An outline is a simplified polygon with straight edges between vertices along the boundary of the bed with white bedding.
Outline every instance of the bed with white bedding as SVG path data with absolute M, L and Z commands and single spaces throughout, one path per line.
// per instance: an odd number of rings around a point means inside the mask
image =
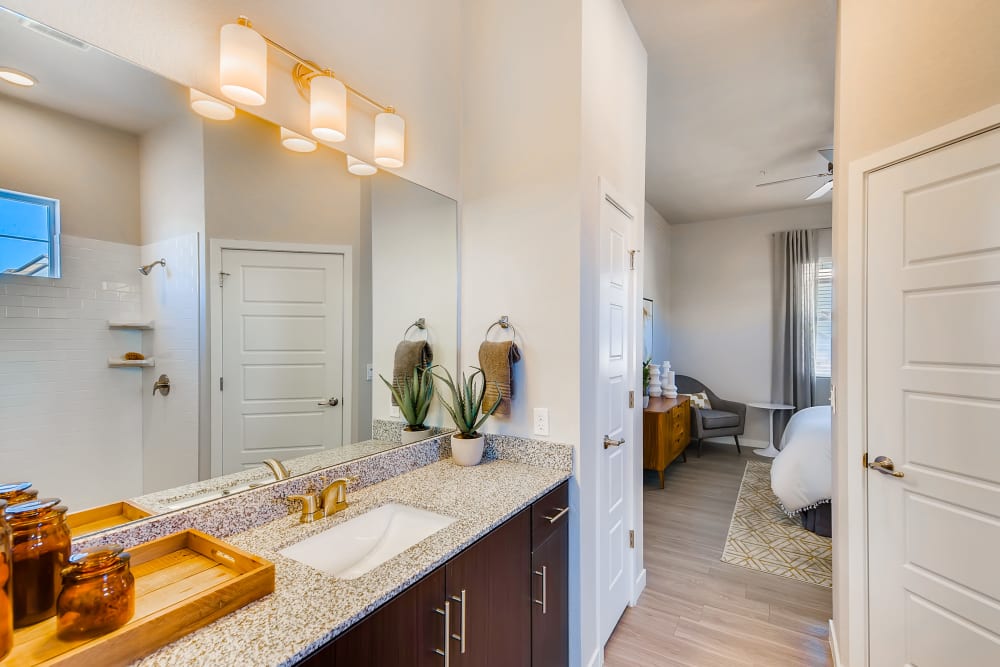
M 832 494 L 832 442 L 831 421 L 832 415 L 830 406 L 818 406 L 800 410 L 790 420 L 782 436 L 779 454 L 774 458 L 771 470 L 771 487 L 788 517 L 803 519 L 803 525 L 818 534 L 829 536 L 829 505 Z

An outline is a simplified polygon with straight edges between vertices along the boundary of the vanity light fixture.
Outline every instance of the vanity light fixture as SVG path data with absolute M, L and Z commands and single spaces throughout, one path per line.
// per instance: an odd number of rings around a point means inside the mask
M 378 170 L 376 167 L 351 155 L 347 155 L 347 168 L 350 173 L 359 176 L 370 176 L 375 174 Z
M 190 105 L 191 109 L 200 115 L 213 120 L 232 120 L 235 116 L 235 106 L 211 96 L 197 89 L 191 88 L 189 94 Z
M 405 122 L 393 107 L 382 104 L 335 77 L 333 71 L 301 57 L 292 51 L 255 30 L 247 17 L 241 16 L 236 23 L 223 25 L 220 37 L 220 87 L 225 96 L 239 103 L 250 105 L 260 105 L 266 103 L 267 65 L 267 47 L 271 48 L 296 62 L 291 75 L 300 94 L 310 102 L 310 131 L 317 139 L 333 143 L 345 140 L 347 135 L 347 93 L 377 109 L 374 132 L 374 150 L 375 162 L 384 167 L 397 168 L 404 166 Z
M 294 152 L 306 153 L 315 151 L 317 148 L 317 142 L 312 139 L 281 126 L 280 131 L 281 143 L 285 148 Z
M 253 29 L 250 21 L 241 16 L 237 23 L 224 25 L 220 32 L 220 87 L 223 94 L 234 101 L 251 106 L 258 106 L 266 103 L 267 74 L 267 44 L 262 36 Z
M 34 86 L 37 82 L 35 78 L 28 74 L 19 70 L 8 67 L 0 67 L 0 79 L 14 85 L 25 87 L 29 87 Z

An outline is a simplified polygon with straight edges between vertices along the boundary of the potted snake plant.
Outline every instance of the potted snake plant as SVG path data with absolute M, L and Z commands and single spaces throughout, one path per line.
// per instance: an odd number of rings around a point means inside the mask
M 435 378 L 448 387 L 450 395 L 449 401 L 439 389 L 439 396 L 442 404 L 452 418 L 459 432 L 452 436 L 451 441 L 453 460 L 460 466 L 475 466 L 481 461 L 484 449 L 484 436 L 477 431 L 483 424 L 498 408 L 502 399 L 501 392 L 497 386 L 497 401 L 488 408 L 484 408 L 483 403 L 486 390 L 486 380 L 482 369 L 474 367 L 476 371 L 469 377 L 463 372 L 458 386 L 446 368 L 444 377 L 434 374 Z
M 434 395 L 434 387 L 432 374 L 425 368 L 414 367 L 412 377 L 401 377 L 395 383 L 391 383 L 382 376 L 379 376 L 389 389 L 407 424 L 403 429 L 401 435 L 401 444 L 405 445 L 427 438 L 430 434 L 430 428 L 424 424 Z

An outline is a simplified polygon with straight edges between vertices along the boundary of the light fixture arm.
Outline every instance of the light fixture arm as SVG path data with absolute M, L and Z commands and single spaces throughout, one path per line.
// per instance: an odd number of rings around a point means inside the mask
M 245 16 L 240 16 L 237 21 L 238 24 L 255 30 L 268 46 L 281 53 L 297 63 L 292 74 L 299 91 L 305 96 L 308 81 L 316 76 L 334 76 L 333 71 L 322 67 L 314 62 L 306 60 L 284 46 L 256 30 L 249 19 Z M 394 107 L 382 104 L 360 91 L 352 87 L 342 80 L 338 79 L 350 93 L 382 112 L 395 113 Z

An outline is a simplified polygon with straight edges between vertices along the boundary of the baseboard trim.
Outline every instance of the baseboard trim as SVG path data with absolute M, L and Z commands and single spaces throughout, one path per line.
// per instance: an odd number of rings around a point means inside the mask
M 833 662 L 835 667 L 844 667 L 844 664 L 841 659 L 838 644 L 835 626 L 833 619 L 829 619 L 829 640 Z

